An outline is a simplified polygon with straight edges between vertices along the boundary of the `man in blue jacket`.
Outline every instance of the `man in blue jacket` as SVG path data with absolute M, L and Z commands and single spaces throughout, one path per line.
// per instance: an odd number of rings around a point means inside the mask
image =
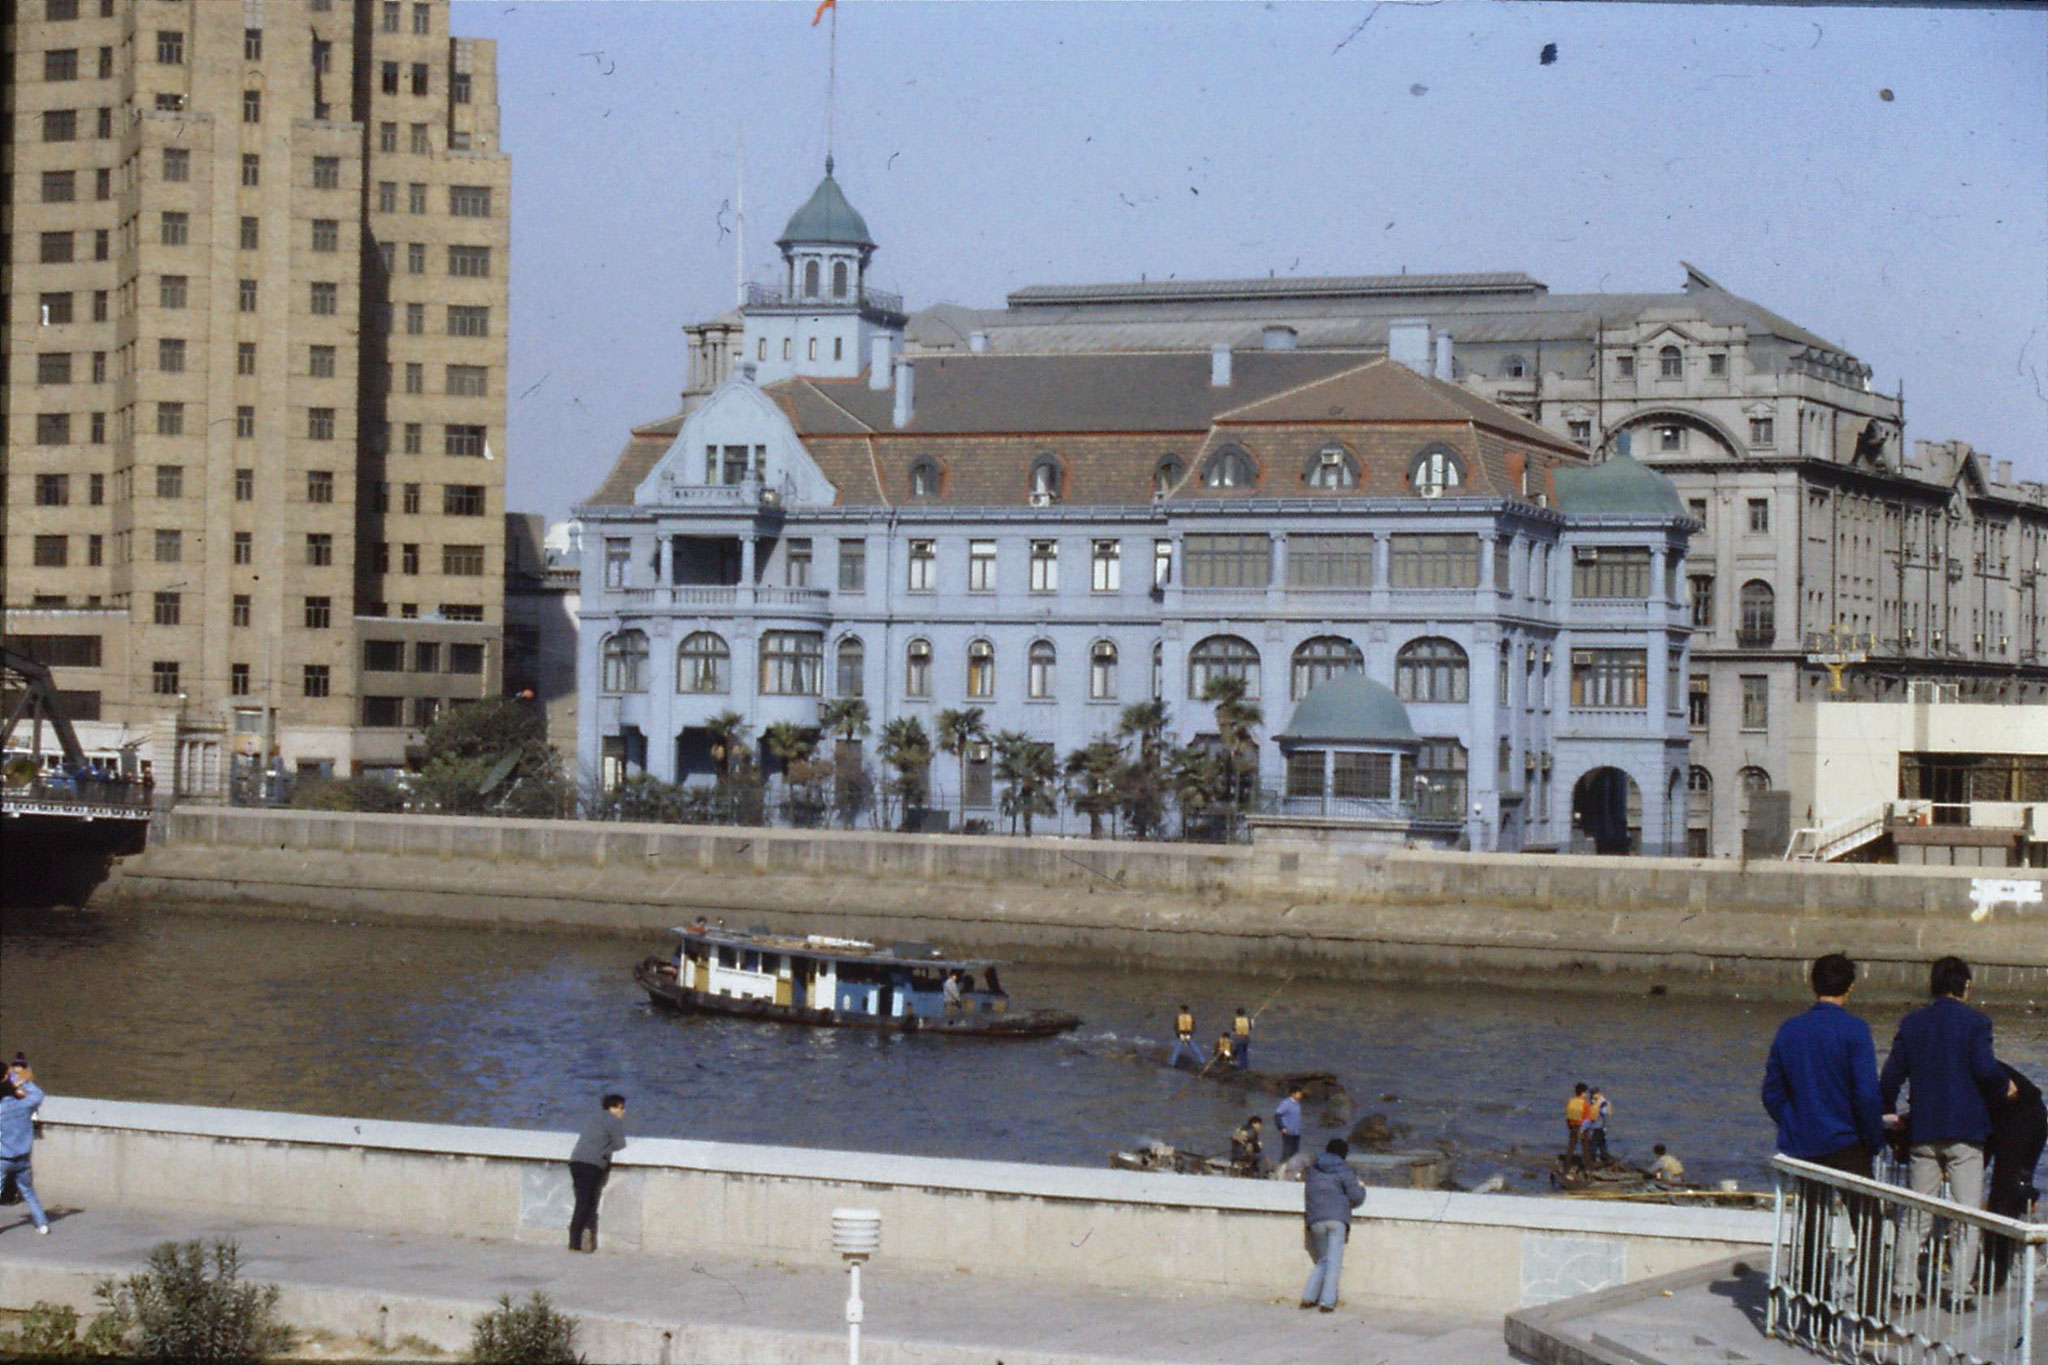
M 1780 1025 L 1772 1045 L 1761 1090 L 1762 1103 L 1777 1126 L 1778 1148 L 1782 1154 L 1865 1178 L 1871 1176 L 1873 1156 L 1884 1140 L 1874 1042 L 1868 1025 L 1846 1009 L 1858 970 L 1849 957 L 1835 952 L 1815 960 L 1809 973 L 1816 1004 Z M 1843 1203 L 1858 1233 L 1856 1307 L 1867 1315 L 1879 1308 L 1882 1210 L 1867 1196 L 1849 1195 Z M 1827 1201 L 1810 1189 L 1800 1228 L 1800 1252 L 1792 1266 L 1796 1290 L 1825 1297 L 1829 1294 Z
M 1952 1200 L 1975 1208 L 1982 1203 L 1985 1147 L 1992 1127 L 1980 1086 L 2006 1089 L 2010 1082 L 1994 1056 L 1991 1019 L 1967 1005 L 1972 971 L 1962 959 L 1951 956 L 1935 961 L 1930 972 L 1930 1002 L 1902 1019 L 1880 1079 L 1881 1097 L 1886 1114 L 1895 1116 L 1901 1087 L 1910 1086 L 1910 1110 L 1905 1119 L 1911 1151 L 1911 1187 L 1918 1193 L 1935 1195 L 1946 1177 Z M 1908 1213 L 1899 1232 L 1894 1281 L 1901 1293 L 1911 1293 L 1918 1287 L 1918 1265 L 1930 1225 L 1927 1216 Z M 1966 1294 L 1977 1267 L 1979 1232 L 1972 1224 L 1956 1225 L 1951 1275 L 1955 1294 Z
M 1318 1308 L 1325 1313 L 1334 1312 L 1341 1278 L 1344 1251 L 1353 1211 L 1366 1200 L 1364 1187 L 1348 1161 L 1348 1145 L 1343 1138 L 1332 1138 L 1304 1176 L 1304 1216 L 1316 1264 L 1303 1291 L 1300 1308 Z

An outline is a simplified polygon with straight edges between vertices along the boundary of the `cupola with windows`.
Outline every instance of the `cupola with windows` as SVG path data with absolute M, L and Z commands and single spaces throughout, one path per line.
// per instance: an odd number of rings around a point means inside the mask
M 850 204 L 835 178 L 833 159 L 828 155 L 824 177 L 804 205 L 794 213 L 777 242 L 786 264 L 786 297 L 792 301 L 843 304 L 857 304 L 863 296 L 865 269 L 876 247 L 861 214 Z

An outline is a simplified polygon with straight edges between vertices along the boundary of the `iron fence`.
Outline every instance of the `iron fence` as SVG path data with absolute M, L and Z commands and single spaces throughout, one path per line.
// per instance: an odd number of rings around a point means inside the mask
M 1938 1196 L 1919 1194 L 1891 1183 L 1781 1156 L 1773 1160 L 1775 1218 L 1765 1332 L 1832 1360 L 1876 1362 L 1880 1365 L 2031 1365 L 2042 1325 L 2037 1287 L 2048 1226 L 1995 1215 Z M 1886 1172 L 1896 1177 L 1900 1168 L 1887 1162 Z

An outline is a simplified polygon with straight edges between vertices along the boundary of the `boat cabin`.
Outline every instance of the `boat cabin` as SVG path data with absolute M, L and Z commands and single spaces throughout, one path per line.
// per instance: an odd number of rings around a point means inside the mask
M 679 941 L 674 963 L 678 987 L 704 996 L 756 1001 L 801 1010 L 830 1010 L 849 1015 L 929 1018 L 1006 1012 L 1009 999 L 1000 984 L 997 961 L 945 957 L 929 944 L 907 943 L 884 948 L 868 942 L 822 935 L 778 936 L 764 930 L 738 931 L 698 924 L 674 929 Z M 946 983 L 957 973 L 959 1006 L 949 1008 Z

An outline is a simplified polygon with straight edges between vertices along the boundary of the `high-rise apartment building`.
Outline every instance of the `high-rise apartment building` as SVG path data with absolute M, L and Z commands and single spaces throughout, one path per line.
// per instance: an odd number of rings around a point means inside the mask
M 89 747 L 138 752 L 187 795 L 223 791 L 231 761 L 342 774 L 397 765 L 441 705 L 495 693 L 500 660 L 509 162 L 498 147 L 493 43 L 449 36 L 447 0 L 19 0 L 6 26 L 6 246 L 11 272 L 5 364 L 5 599 L 7 637 L 54 665 Z

